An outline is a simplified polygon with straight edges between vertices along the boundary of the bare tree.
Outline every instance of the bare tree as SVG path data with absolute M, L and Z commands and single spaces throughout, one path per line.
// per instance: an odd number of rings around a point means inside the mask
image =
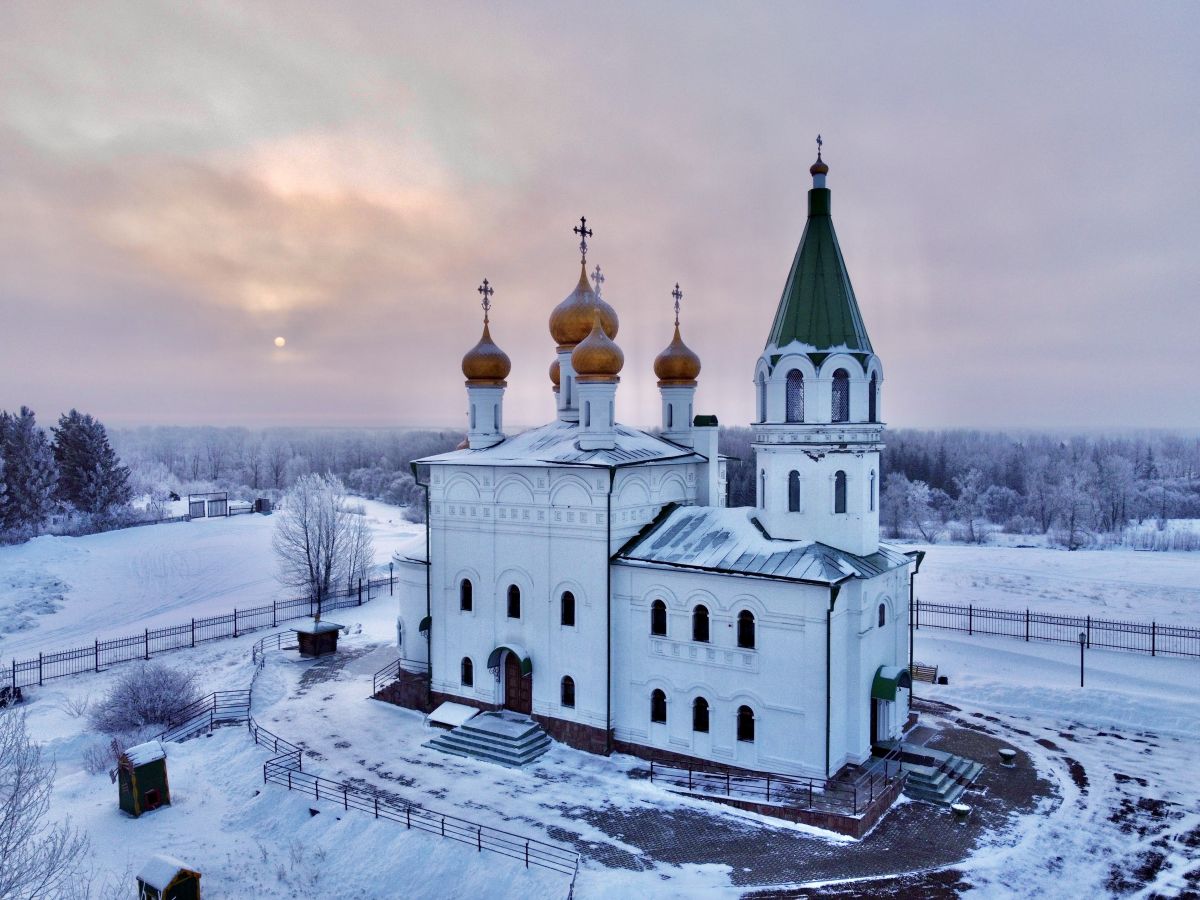
M 347 508 L 345 488 L 336 476 L 310 474 L 299 477 L 284 498 L 274 537 L 274 545 L 279 558 L 281 580 L 284 584 L 301 590 L 316 604 L 319 618 L 322 603 L 351 573 L 364 571 L 374 557 L 370 533 L 363 516 L 354 514 Z
M 24 712 L 0 711 L 0 898 L 7 900 L 78 896 L 77 890 L 88 880 L 82 868 L 88 848 L 87 838 L 69 825 L 47 821 L 55 770 L 53 762 L 43 758 L 41 748 L 28 738 Z

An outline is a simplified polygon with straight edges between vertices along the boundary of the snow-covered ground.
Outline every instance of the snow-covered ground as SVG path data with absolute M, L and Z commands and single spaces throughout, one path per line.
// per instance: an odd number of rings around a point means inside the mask
M 1125 620 L 1169 622 L 1200 628 L 1200 552 L 1148 552 L 1120 549 L 1074 551 L 1051 549 L 936 544 L 916 545 L 928 552 L 916 581 L 916 593 L 922 601 L 1084 615 Z
M 271 546 L 275 517 L 255 514 L 133 528 L 80 537 L 42 536 L 22 545 L 0 547 L 0 659 L 89 644 L 93 639 L 119 636 L 198 618 L 266 604 L 292 595 L 276 581 L 276 560 Z M 424 530 L 404 519 L 402 509 L 376 501 L 352 499 L 362 504 L 373 529 L 377 563 L 386 564 L 395 548 Z

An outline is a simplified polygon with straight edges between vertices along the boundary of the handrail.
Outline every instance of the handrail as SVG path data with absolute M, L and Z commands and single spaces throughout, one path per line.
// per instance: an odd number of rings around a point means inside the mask
M 401 670 L 412 674 L 429 675 L 429 662 L 413 660 L 401 657 L 385 666 L 373 675 L 373 686 L 372 695 L 376 695 L 385 687 L 394 682 L 399 680 Z

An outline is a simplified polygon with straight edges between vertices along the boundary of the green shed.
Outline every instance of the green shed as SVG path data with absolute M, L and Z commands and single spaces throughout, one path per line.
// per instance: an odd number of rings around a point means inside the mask
M 137 875 L 138 889 L 138 900 L 200 900 L 200 873 L 192 869 L 178 859 L 161 853 L 150 858 Z
M 160 741 L 153 740 L 124 750 L 118 757 L 117 776 L 119 787 L 119 805 L 122 810 L 137 818 L 143 813 L 171 803 L 167 774 L 165 749 Z

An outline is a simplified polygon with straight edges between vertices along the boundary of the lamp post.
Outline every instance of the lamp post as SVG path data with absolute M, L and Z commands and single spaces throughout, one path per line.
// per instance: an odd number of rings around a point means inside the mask
M 1084 687 L 1084 651 L 1086 639 L 1086 632 L 1079 632 L 1080 658 L 1080 688 Z

